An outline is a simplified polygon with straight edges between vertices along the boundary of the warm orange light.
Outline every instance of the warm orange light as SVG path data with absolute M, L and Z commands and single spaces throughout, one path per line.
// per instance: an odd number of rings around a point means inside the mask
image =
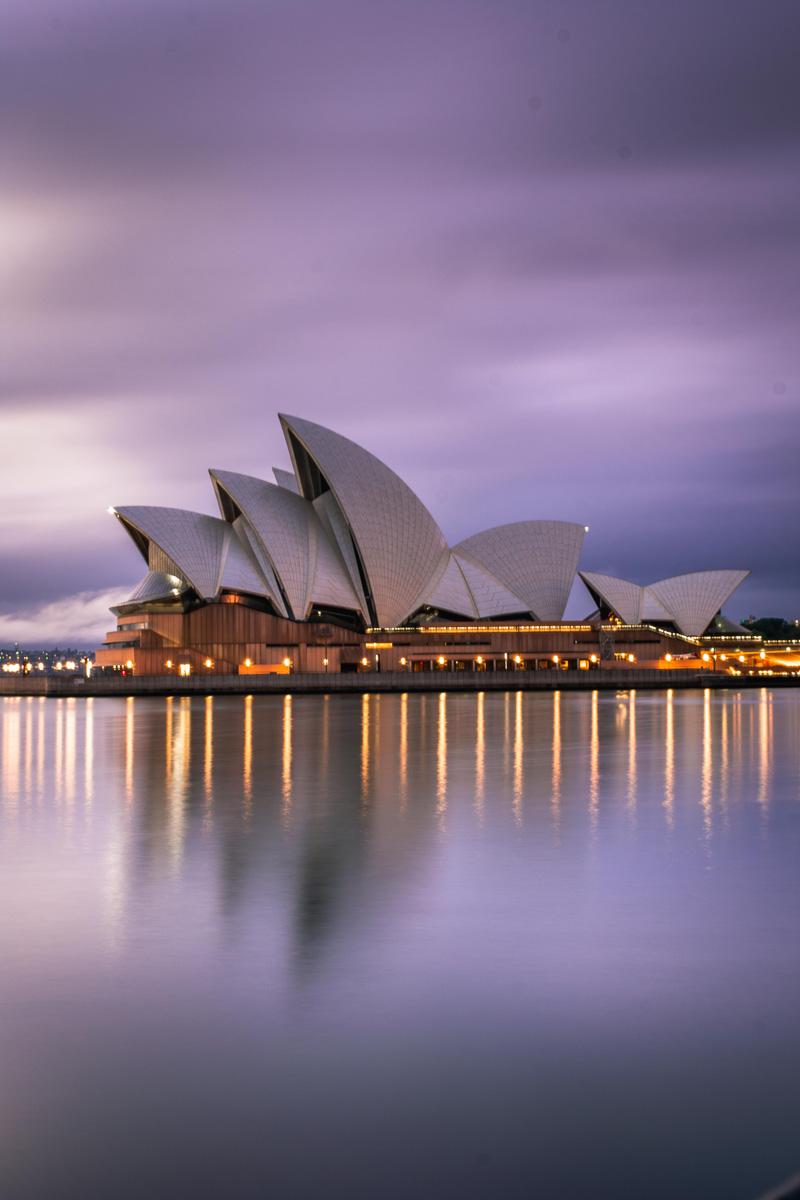
M 746 655 L 743 654 L 739 655 L 739 659 L 740 663 L 744 663 L 745 661 L 745 656 Z
M 244 659 L 244 666 L 248 668 L 252 666 L 252 661 L 249 657 Z
M 445 657 L 443 656 L 439 656 L 437 660 L 439 665 L 441 666 L 445 665 L 446 661 Z
M 206 658 L 204 666 L 209 669 L 213 667 L 214 664 L 212 659 L 210 658 Z
M 169 659 L 165 661 L 165 667 L 170 670 L 173 666 L 173 660 Z
M 283 659 L 283 666 L 287 668 L 291 667 L 291 659 L 287 657 Z
M 361 665 L 363 666 L 367 666 L 368 665 L 368 661 L 367 657 L 362 657 L 361 661 Z
M 760 652 L 760 658 L 764 660 L 766 656 L 766 652 L 762 649 Z
M 724 654 L 722 654 L 720 655 L 721 661 L 725 661 L 727 660 L 727 656 Z
M 667 652 L 665 656 L 665 660 L 668 662 L 672 662 L 672 657 L 671 653 Z
M 478 664 L 482 664 L 484 660 L 482 655 L 477 655 L 476 657 L 476 661 Z
M 710 660 L 710 655 L 707 653 L 703 653 L 702 658 L 703 662 L 709 662 Z
M 591 656 L 590 654 L 590 661 L 593 663 L 597 662 L 597 656 L 596 654 L 592 654 Z
M 514 658 L 514 662 L 519 665 L 522 661 L 522 660 L 520 655 L 515 655 Z
M 555 653 L 552 657 L 552 661 L 557 664 L 559 661 L 559 656 Z
M 632 654 L 628 654 L 628 659 L 629 663 L 634 663 L 635 661 L 635 656 Z
M 126 668 L 130 670 L 131 669 L 133 669 L 134 664 L 132 660 L 130 660 L 130 659 L 126 661 Z
M 400 665 L 404 666 L 407 665 L 407 658 L 405 657 L 401 657 L 400 660 Z
M 326 657 L 324 658 L 323 659 L 323 665 L 326 666 L 328 665 L 329 661 L 327 657 Z

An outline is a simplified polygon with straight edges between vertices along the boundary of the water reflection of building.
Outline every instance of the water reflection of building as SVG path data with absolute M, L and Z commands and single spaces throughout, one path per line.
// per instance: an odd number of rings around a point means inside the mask
M 710 853 L 722 825 L 756 814 L 768 821 L 773 788 L 775 739 L 791 737 L 792 723 L 777 723 L 774 695 L 767 690 L 756 693 L 488 694 L 458 694 L 349 697 L 216 697 L 77 701 L 6 698 L 0 700 L 0 818 L 7 826 L 23 820 L 32 805 L 45 809 L 72 836 L 109 836 L 109 912 L 119 924 L 131 893 L 213 872 L 219 882 L 219 913 L 232 922 L 255 902 L 274 920 L 276 907 L 292 898 L 282 917 L 297 961 L 310 963 L 357 921 L 365 920 L 420 871 L 468 826 L 473 846 L 513 828 L 519 838 L 565 845 L 569 839 L 643 836 L 655 816 L 670 828 L 694 827 Z

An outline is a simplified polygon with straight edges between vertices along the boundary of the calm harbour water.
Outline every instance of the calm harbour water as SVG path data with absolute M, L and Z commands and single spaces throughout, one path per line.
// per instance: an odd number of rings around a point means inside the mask
M 52 700 L 0 698 L 0 1196 L 5 1197 L 545 1197 L 752 1198 L 800 1168 L 800 691 Z

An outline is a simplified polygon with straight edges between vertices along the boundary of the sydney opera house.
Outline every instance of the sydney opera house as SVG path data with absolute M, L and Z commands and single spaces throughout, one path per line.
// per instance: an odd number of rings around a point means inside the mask
M 746 636 L 746 632 L 721 617 L 721 608 L 749 572 L 742 570 L 710 570 L 659 580 L 646 586 L 579 569 L 586 526 L 561 521 L 525 520 L 482 530 L 451 547 L 430 512 L 404 481 L 372 454 L 344 436 L 307 420 L 280 416 L 292 469 L 274 468 L 275 483 L 222 469 L 209 471 L 220 516 L 164 507 L 124 506 L 111 509 L 147 564 L 145 576 L 127 601 L 114 610 L 118 625 L 95 655 L 97 666 L 148 675 L 369 671 L 380 670 L 592 670 L 608 665 L 671 666 L 702 659 L 707 639 Z M 564 613 L 576 576 L 582 580 L 595 607 L 583 622 L 565 622 Z

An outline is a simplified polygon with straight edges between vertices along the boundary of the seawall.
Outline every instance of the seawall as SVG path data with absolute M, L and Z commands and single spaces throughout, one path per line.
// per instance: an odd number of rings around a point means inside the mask
M 540 672 L 532 671 L 486 672 L 443 671 L 429 672 L 371 672 L 367 673 L 242 676 L 126 676 L 85 678 L 52 676 L 0 678 L 0 696 L 33 696 L 72 697 L 255 694 L 356 694 L 386 692 L 407 693 L 534 691 L 579 691 L 635 689 L 648 690 L 720 688 L 800 687 L 800 676 L 737 676 L 698 670 L 650 670 L 622 669 L 585 672 Z

